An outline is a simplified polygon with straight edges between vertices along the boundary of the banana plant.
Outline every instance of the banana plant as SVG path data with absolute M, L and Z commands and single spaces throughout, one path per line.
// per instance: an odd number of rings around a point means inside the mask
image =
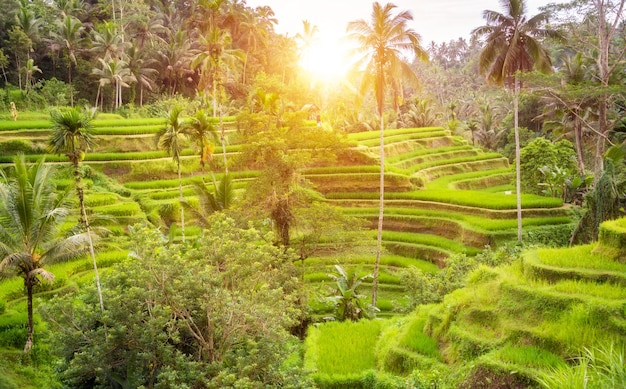
M 360 277 L 354 272 L 347 273 L 340 265 L 335 265 L 338 275 L 332 274 L 328 274 L 335 284 L 332 290 L 334 294 L 326 299 L 334 304 L 334 317 L 330 318 L 331 320 L 344 321 L 346 320 L 357 321 L 362 318 L 373 319 L 378 308 L 364 302 L 367 296 L 359 293 L 358 288 L 366 281 L 374 279 L 371 274 Z

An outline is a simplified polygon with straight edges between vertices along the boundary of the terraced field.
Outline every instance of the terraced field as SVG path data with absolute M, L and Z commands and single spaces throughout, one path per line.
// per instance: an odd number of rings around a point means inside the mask
M 446 264 L 449 255 L 464 253 L 472 256 L 487 246 L 497 246 L 514 238 L 516 233 L 515 200 L 510 183 L 513 176 L 507 160 L 498 154 L 483 152 L 442 128 L 391 129 L 384 132 L 387 163 L 385 178 L 386 201 L 384 242 L 387 252 L 382 261 L 380 307 L 384 315 L 394 312 L 405 304 L 405 293 L 398 276 L 400 270 L 409 266 L 416 266 L 428 272 L 435 272 Z M 169 228 L 170 236 L 174 238 L 181 232 L 177 226 L 179 209 L 176 168 L 170 157 L 155 148 L 154 136 L 164 125 L 163 119 L 124 119 L 109 117 L 94 122 L 98 146 L 85 156 L 88 207 L 95 224 L 108 228 L 117 242 L 124 239 L 126 226 L 146 220 Z M 304 172 L 308 182 L 326 198 L 327 202 L 340 208 L 344 213 L 366 219 L 374 229 L 377 217 L 379 175 L 378 168 L 378 131 L 348 135 L 354 158 L 337 166 L 310 168 Z M 0 156 L 0 162 L 7 164 L 18 150 L 33 160 L 42 156 L 49 133 L 49 122 L 45 120 L 22 121 L 4 123 L 0 130 L 0 148 L 7 151 Z M 569 228 L 568 208 L 563 206 L 560 200 L 530 195 L 523 195 L 524 229 L 529 232 L 552 228 Z M 220 179 L 220 174 L 211 174 L 201 169 L 196 150 L 190 147 L 184 151 L 181 160 L 185 198 L 191 203 L 197 202 L 191 185 L 194 181 Z M 305 279 L 316 284 L 327 282 L 338 260 L 336 256 L 320 253 L 304 260 Z M 231 162 L 241 150 L 233 117 L 225 120 L 226 134 L 226 158 Z M 341 263 L 356 268 L 360 274 L 371 272 L 373 259 L 362 255 L 342 255 Z M 239 169 L 233 164 L 230 168 L 236 191 L 242 191 L 259 172 Z M 330 306 L 313 301 L 314 311 L 322 315 L 330 310 Z M 46 155 L 47 161 L 61 163 L 67 160 L 64 156 Z M 200 229 L 187 226 L 186 235 L 198 233 Z M 221 147 L 216 146 L 214 158 L 221 161 Z M 59 180 L 60 187 L 71 184 L 69 180 Z
M 467 287 L 447 295 L 441 304 L 421 306 L 408 317 L 378 325 L 376 333 L 355 327 L 350 323 L 334 326 L 319 326 L 308 342 L 306 364 L 315 375 L 320 388 L 334 387 L 338 382 L 351 387 L 362 387 L 372 377 L 372 368 L 379 377 L 390 374 L 422 387 L 440 387 L 443 382 L 454 387 L 490 388 L 495 387 L 535 387 L 549 375 L 560 379 L 561 387 L 622 387 L 624 377 L 604 364 L 608 357 L 623 355 L 626 345 L 626 265 L 620 252 L 624 247 L 614 238 L 626 239 L 626 219 L 603 223 L 605 234 L 597 244 L 561 249 L 538 249 L 525 252 L 522 261 L 506 267 L 495 268 L 481 267 L 470 275 Z M 319 350 L 328 346 L 324 339 L 339 330 L 355 338 L 367 337 L 359 342 L 360 349 L 351 351 L 355 356 L 366 355 L 373 361 L 366 368 L 354 369 L 347 376 L 327 363 L 339 349 L 320 354 Z M 593 362 L 600 371 L 597 375 L 581 357 L 594 352 L 599 358 Z M 613 367 L 619 369 L 619 358 Z M 337 348 L 343 347 L 338 339 Z

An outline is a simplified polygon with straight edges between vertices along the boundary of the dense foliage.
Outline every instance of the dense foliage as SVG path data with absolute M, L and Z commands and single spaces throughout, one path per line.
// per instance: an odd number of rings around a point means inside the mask
M 233 221 L 221 215 L 211 217 L 211 226 L 197 240 L 183 244 L 169 244 L 159 231 L 142 226 L 134 226 L 131 238 L 135 243 L 128 259 L 115 266 L 103 282 L 104 298 L 108 305 L 104 316 L 97 306 L 97 298 L 92 288 L 87 288 L 78 294 L 57 297 L 45 307 L 42 315 L 54 325 L 54 348 L 62 359 L 60 370 L 63 382 L 72 387 L 138 387 L 142 385 L 158 388 L 205 387 L 257 387 L 260 383 L 281 386 L 297 386 L 301 380 L 298 374 L 283 365 L 292 353 L 297 352 L 297 345 L 289 330 L 302 318 L 304 303 L 297 272 L 293 267 L 291 257 L 272 245 L 258 230 L 237 228 Z

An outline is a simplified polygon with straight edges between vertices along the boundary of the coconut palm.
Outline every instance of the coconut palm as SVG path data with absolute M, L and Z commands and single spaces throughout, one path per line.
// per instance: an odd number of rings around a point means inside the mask
M 67 53 L 69 59 L 68 64 L 68 79 L 70 95 L 70 104 L 74 106 L 72 76 L 72 64 L 77 65 L 76 52 L 78 48 L 83 40 L 83 34 L 85 29 L 81 22 L 76 18 L 66 14 L 63 19 L 57 21 L 57 30 L 51 33 L 53 39 L 60 47 L 64 47 Z
M 131 72 L 126 62 L 122 60 L 118 60 L 114 58 L 106 61 L 101 58 L 97 58 L 101 65 L 101 68 L 93 68 L 91 72 L 99 78 L 98 92 L 96 98 L 96 107 L 98 104 L 98 99 L 103 100 L 103 95 L 102 88 L 107 85 L 111 85 L 114 89 L 113 104 L 114 108 L 119 108 L 122 104 L 122 87 L 128 88 L 131 82 L 135 82 L 136 78 Z
M 27 94 L 33 86 L 34 82 L 34 73 L 42 73 L 42 70 L 38 66 L 34 64 L 34 60 L 30 57 L 22 69 L 25 75 L 25 87 Z
M 180 159 L 187 136 L 187 129 L 181 117 L 182 111 L 182 107 L 176 105 L 168 114 L 166 122 L 166 127 L 156 135 L 157 143 L 158 148 L 165 151 L 170 155 L 177 166 L 177 172 L 179 183 L 179 199 L 181 203 L 184 201 L 182 186 Z M 180 211 L 182 238 L 183 242 L 185 241 L 185 230 L 184 209 L 181 205 Z
M 226 145 L 225 132 L 222 120 L 222 109 L 219 97 L 223 94 L 223 87 L 224 81 L 228 76 L 229 72 L 233 71 L 239 64 L 243 64 L 245 53 L 241 50 L 232 47 L 232 38 L 228 32 L 217 27 L 212 22 L 206 34 L 201 35 L 199 42 L 202 48 L 196 54 L 191 63 L 193 69 L 200 67 L 202 73 L 204 73 L 204 81 L 205 87 L 208 86 L 208 79 L 210 78 L 212 84 L 213 104 L 213 116 L 219 116 L 219 121 L 222 150 L 225 161 L 225 174 L 228 174 L 228 166 L 226 162 Z
M 361 56 L 355 66 L 365 65 L 365 76 L 362 85 L 362 92 L 373 83 L 380 124 L 380 195 L 376 260 L 373 277 L 373 284 L 372 305 L 376 306 L 378 277 L 378 271 L 382 246 L 383 211 L 384 207 L 384 121 L 383 114 L 386 88 L 394 83 L 399 76 L 404 76 L 417 82 L 417 76 L 406 59 L 405 54 L 410 53 L 421 59 L 427 59 L 427 53 L 420 45 L 420 35 L 406 26 L 413 18 L 409 11 L 403 11 L 393 15 L 396 5 L 388 4 L 383 6 L 376 1 L 373 6 L 370 23 L 362 19 L 348 23 L 348 30 L 351 39 L 357 42 L 358 46 L 355 52 Z
M 91 132 L 92 126 L 92 117 L 85 113 L 83 113 L 76 108 L 72 108 L 64 111 L 51 111 L 52 131 L 52 135 L 49 141 L 49 146 L 52 153 L 66 155 L 73 167 L 75 183 L 75 188 L 79 203 L 80 213 L 79 222 L 85 230 L 89 245 L 89 249 L 94 269 L 96 283 L 99 299 L 100 307 L 103 312 L 104 307 L 99 276 L 89 221 L 86 213 L 84 197 L 84 189 L 82 185 L 81 162 L 84 158 L 85 151 L 90 150 L 95 144 L 95 140 Z
M 33 307 L 33 297 L 34 287 L 43 280 L 50 281 L 55 276 L 42 267 L 47 264 L 77 256 L 84 252 L 85 235 L 74 235 L 63 239 L 57 234 L 61 221 L 70 213 L 65 193 L 57 193 L 53 184 L 53 171 L 51 166 L 44 165 L 43 159 L 29 167 L 22 156 L 14 158 L 14 172 L 10 177 L 0 170 L 0 272 L 14 271 L 23 277 L 27 296 L 27 310 L 28 320 L 26 341 L 24 352 L 28 353 L 34 344 Z
M 552 72 L 552 65 L 548 51 L 543 47 L 538 39 L 546 37 L 560 38 L 556 31 L 543 27 L 547 22 L 549 14 L 542 12 L 530 18 L 526 18 L 526 0 L 499 0 L 505 13 L 489 10 L 483 11 L 483 16 L 488 25 L 476 28 L 473 32 L 476 36 L 485 37 L 485 43 L 479 58 L 479 71 L 487 76 L 487 80 L 498 85 L 505 85 L 514 89 L 514 125 L 516 148 L 516 182 L 518 229 L 518 241 L 522 240 L 521 184 L 520 175 L 520 150 L 518 120 L 518 98 L 520 86 L 519 73 L 530 71 L 534 69 L 547 73 Z

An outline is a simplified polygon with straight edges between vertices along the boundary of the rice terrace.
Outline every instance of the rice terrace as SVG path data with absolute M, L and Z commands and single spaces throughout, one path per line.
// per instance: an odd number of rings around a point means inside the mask
M 0 38 L 0 389 L 36 388 L 626 388 L 626 40 L 624 0 L 535 2 L 528 0 L 484 0 L 461 5 L 446 0 L 428 9 L 456 24 L 454 6 L 480 13 L 481 21 L 457 39 L 424 41 L 437 31 L 421 31 L 422 5 L 400 0 L 396 4 L 350 0 L 343 4 L 297 2 L 309 19 L 298 20 L 296 33 L 283 33 L 280 20 L 300 17 L 281 0 L 128 1 L 2 0 Z M 337 33 L 326 39 L 337 19 L 325 16 L 348 4 L 355 7 Z

